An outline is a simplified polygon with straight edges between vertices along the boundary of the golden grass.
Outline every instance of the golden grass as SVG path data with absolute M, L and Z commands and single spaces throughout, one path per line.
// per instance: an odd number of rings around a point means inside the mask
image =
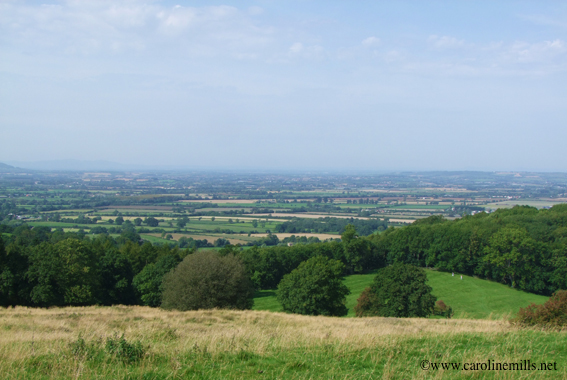
M 157 378 L 220 378 L 242 379 L 260 375 L 271 379 L 338 378 L 342 379 L 479 378 L 517 379 L 524 378 L 566 378 L 567 373 L 556 342 L 565 341 L 565 333 L 531 332 L 520 331 L 503 320 L 442 320 L 422 319 L 313 317 L 261 311 L 208 310 L 181 312 L 141 307 L 114 306 L 110 307 L 77 307 L 42 309 L 19 307 L 0 310 L 0 370 L 5 378 L 70 378 L 107 379 L 155 378 L 141 375 L 160 370 L 165 375 Z M 122 334 L 129 341 L 140 341 L 148 348 L 143 360 L 131 366 L 105 360 L 94 362 L 71 356 L 68 345 L 80 336 L 88 342 L 104 342 L 107 338 Z M 426 359 L 440 361 L 483 362 L 489 359 L 514 362 L 528 358 L 558 362 L 560 371 L 546 373 L 437 371 L 423 371 L 419 369 L 419 360 Z
M 313 233 L 275 233 L 272 235 L 276 235 L 280 240 L 285 238 L 290 237 L 293 235 L 297 237 L 299 237 L 304 236 L 308 238 L 311 237 L 316 237 L 323 241 L 323 240 L 340 238 L 340 235 L 336 234 Z M 259 234 L 253 234 L 250 236 L 255 237 L 266 237 L 269 235 L 265 233 L 261 233 Z M 240 235 L 243 236 L 245 235 Z
M 261 311 L 204 310 L 182 312 L 135 306 L 95 307 L 97 306 L 41 309 L 21 307 L 0 309 L 0 344 L 2 357 L 16 359 L 20 353 L 7 348 L 15 346 L 31 348 L 33 344 L 37 350 L 51 351 L 77 338 L 79 334 L 87 340 L 105 338 L 123 332 L 128 338 L 156 342 L 153 349 L 159 351 L 170 345 L 170 341 L 155 339 L 174 330 L 176 338 L 175 346 L 182 351 L 196 345 L 207 346 L 211 353 L 222 352 L 231 347 L 241 347 L 253 352 L 261 354 L 274 345 L 286 347 L 319 345 L 323 342 L 355 345 L 361 349 L 375 346 L 379 342 L 387 341 L 389 337 L 465 333 L 502 333 L 515 330 L 506 322 L 490 320 L 450 320 L 375 318 L 347 319 L 328 317 L 314 317 Z
M 275 212 L 270 214 L 266 213 L 253 214 L 259 217 L 265 216 L 280 217 L 294 218 L 292 217 L 303 218 L 314 219 L 330 217 L 331 218 L 338 218 L 349 219 L 351 218 L 356 219 L 367 220 L 372 219 L 367 217 L 349 216 L 342 215 L 326 214 L 320 214 L 298 213 L 281 213 Z
M 192 238 L 196 240 L 202 240 L 206 239 L 208 242 L 212 243 L 219 238 L 223 238 L 231 242 L 229 244 L 237 244 L 246 245 L 247 241 L 240 239 L 230 238 L 234 235 L 221 235 L 223 234 L 215 235 L 199 235 L 191 234 L 171 233 L 173 240 L 177 241 L 181 238 L 184 237 L 188 238 Z M 158 233 L 150 233 L 146 235 L 157 237 L 161 237 L 162 235 Z M 166 233 L 167 236 L 170 233 Z

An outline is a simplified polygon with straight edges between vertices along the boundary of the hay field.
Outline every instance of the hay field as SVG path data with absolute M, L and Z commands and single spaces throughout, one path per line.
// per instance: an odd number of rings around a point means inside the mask
M 275 235 L 281 240 L 288 237 L 294 236 L 299 237 L 304 236 L 308 238 L 311 237 L 316 237 L 320 239 L 322 241 L 328 239 L 333 239 L 340 238 L 341 236 L 337 234 L 314 233 L 274 233 L 271 235 Z M 251 237 L 266 237 L 269 235 L 265 233 L 261 233 L 259 234 L 252 234 Z M 245 235 L 240 235 L 243 236 Z
M 244 245 L 248 242 L 245 240 L 232 238 L 230 235 L 221 235 L 223 234 L 215 235 L 201 235 L 189 234 L 171 233 L 173 240 L 177 241 L 181 238 L 184 237 L 188 238 L 192 238 L 196 240 L 202 240 L 206 239 L 208 242 L 212 243 L 219 238 L 223 238 L 227 240 L 232 244 L 239 244 Z M 156 237 L 161 237 L 161 234 L 158 233 L 142 234 Z M 236 236 L 242 236 L 241 234 Z
M 340 215 L 328 214 L 320 214 L 298 213 L 281 213 L 275 212 L 270 214 L 264 213 L 253 214 L 259 216 L 267 216 L 289 218 L 294 218 L 292 217 L 301 218 L 309 218 L 314 219 L 330 217 L 333 218 L 338 218 L 351 219 L 349 218 L 367 220 L 372 219 L 367 217 L 359 217 L 355 215 L 351 216 Z
M 562 204 L 567 203 L 563 200 L 559 201 L 555 200 L 512 200 L 508 201 L 504 201 L 486 204 L 481 206 L 487 209 L 508 208 L 512 208 L 517 205 L 524 205 L 534 207 L 540 209 L 544 207 L 551 207 L 558 204 Z
M 566 332 L 526 331 L 519 330 L 504 321 L 474 320 L 444 320 L 377 318 L 347 319 L 327 317 L 312 317 L 269 312 L 216 310 L 180 312 L 140 307 L 80 307 L 41 309 L 24 308 L 0 309 L 0 371 L 6 379 L 245 379 L 254 378 L 277 379 L 461 379 L 465 378 L 532 379 L 566 379 Z M 490 359 L 499 362 L 517 362 L 528 359 L 534 362 L 556 362 L 556 371 L 491 371 L 421 370 L 420 363 L 424 360 L 439 362 L 485 362 Z M 141 342 L 144 353 L 139 360 L 127 361 L 105 349 L 105 340 L 122 335 L 128 343 Z M 84 341 L 83 347 L 77 344 L 79 335 Z
M 243 199 L 244 200 L 231 199 L 226 200 L 216 199 L 214 200 L 210 199 L 207 199 L 203 200 L 181 200 L 178 202 L 189 203 L 203 203 L 224 204 L 228 204 L 232 203 L 237 204 L 251 204 L 255 203 L 260 200 L 249 200 Z

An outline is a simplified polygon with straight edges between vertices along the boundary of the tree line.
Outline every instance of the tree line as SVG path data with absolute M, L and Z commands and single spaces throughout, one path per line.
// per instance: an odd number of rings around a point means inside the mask
M 533 207 L 521 206 L 468 216 L 455 220 L 448 220 L 440 216 L 432 216 L 401 228 L 389 228 L 384 232 L 359 238 L 353 225 L 347 227 L 343 233 L 341 242 L 329 242 L 289 247 L 256 247 L 241 253 L 256 286 L 263 289 L 274 289 L 285 274 L 289 273 L 305 260 L 318 255 L 341 261 L 344 265 L 346 274 L 361 273 L 396 263 L 411 264 L 418 267 L 433 267 L 443 271 L 459 273 L 497 281 L 528 292 L 549 295 L 559 289 L 567 289 L 567 205 L 557 205 L 549 209 L 539 210 Z
M 340 262 L 343 274 L 363 273 L 398 263 L 409 264 L 419 267 L 434 267 L 444 271 L 461 273 L 498 281 L 528 292 L 549 295 L 560 289 L 567 289 L 567 205 L 558 205 L 546 211 L 528 207 L 517 207 L 488 214 L 482 213 L 451 221 L 438 216 L 428 217 L 403 228 L 390 228 L 381 233 L 360 237 L 354 225 L 346 225 L 339 241 L 287 246 L 257 246 L 244 250 L 236 246 L 227 245 L 219 251 L 222 257 L 231 254 L 242 262 L 253 287 L 257 289 L 275 289 L 284 277 L 309 259 L 321 256 Z M 133 226 L 124 227 L 120 236 L 115 238 L 102 234 L 91 237 L 83 233 L 73 233 L 41 227 L 0 225 L 0 305 L 17 305 L 40 306 L 136 304 L 154 306 L 161 305 L 164 276 L 196 249 L 181 249 L 177 246 L 157 245 L 142 241 Z
M 83 233 L 66 233 L 60 230 L 51 231 L 48 227 L 30 227 L 25 224 L 15 228 L 7 225 L 0 225 L 0 274 L 0 306 L 21 305 L 47 307 L 51 306 L 88 305 L 96 304 L 107 305 L 117 304 L 158 306 L 161 302 L 161 285 L 163 276 L 178 265 L 186 255 L 194 251 L 166 245 L 159 246 L 142 241 L 134 229 L 125 229 L 119 237 L 115 238 L 102 234 L 92 238 Z
M 277 233 L 320 233 L 337 232 L 342 235 L 347 225 L 353 225 L 360 235 L 369 235 L 377 231 L 381 231 L 387 229 L 387 222 L 376 219 L 367 220 L 354 218 L 340 218 L 324 217 L 326 218 L 308 219 L 295 218 L 277 225 L 275 229 Z

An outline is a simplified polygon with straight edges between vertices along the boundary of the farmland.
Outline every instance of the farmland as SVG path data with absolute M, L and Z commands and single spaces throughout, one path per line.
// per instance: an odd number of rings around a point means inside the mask
M 294 219 L 313 219 L 334 218 L 348 220 L 382 221 L 387 226 L 400 227 L 434 215 L 451 219 L 484 211 L 489 212 L 519 204 L 531 205 L 539 208 L 551 206 L 565 201 L 567 179 L 558 174 L 526 173 L 400 173 L 362 176 L 334 175 L 279 175 L 207 173 L 79 172 L 31 172 L 24 175 L 21 170 L 15 175 L 5 168 L 0 175 L 0 194 L 4 220 L 16 223 L 24 221 L 32 226 L 71 229 L 89 234 L 105 232 L 119 235 L 125 224 L 132 222 L 143 240 L 177 245 L 182 237 L 205 240 L 212 244 L 218 239 L 243 245 L 251 244 L 255 241 L 266 245 L 265 237 L 277 230 L 278 225 Z M 312 229 L 301 231 L 301 236 L 316 237 L 320 240 L 338 238 L 342 230 L 320 232 Z M 159 224 L 150 226 L 145 223 L 147 218 L 156 218 Z M 277 235 L 279 243 L 290 235 Z M 122 221 L 114 223 L 118 216 Z

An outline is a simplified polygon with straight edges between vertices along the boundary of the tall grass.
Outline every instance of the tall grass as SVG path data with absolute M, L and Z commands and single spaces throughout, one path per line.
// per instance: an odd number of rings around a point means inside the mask
M 567 379 L 567 332 L 551 332 L 534 329 L 520 330 L 501 320 L 434 320 L 420 319 L 311 317 L 268 312 L 215 310 L 186 312 L 166 311 L 144 307 L 117 307 L 102 307 L 35 309 L 20 307 L 0 310 L 0 372 L 5 379 L 244 379 L 250 378 L 287 379 L 370 379 L 480 378 L 517 379 L 523 378 Z M 556 362 L 558 370 L 525 372 L 511 371 L 422 371 L 418 365 L 425 359 L 434 361 L 485 362 L 489 359 L 502 362 L 517 362 L 521 360 Z M 135 353 L 121 356 L 117 353 L 118 344 Z

